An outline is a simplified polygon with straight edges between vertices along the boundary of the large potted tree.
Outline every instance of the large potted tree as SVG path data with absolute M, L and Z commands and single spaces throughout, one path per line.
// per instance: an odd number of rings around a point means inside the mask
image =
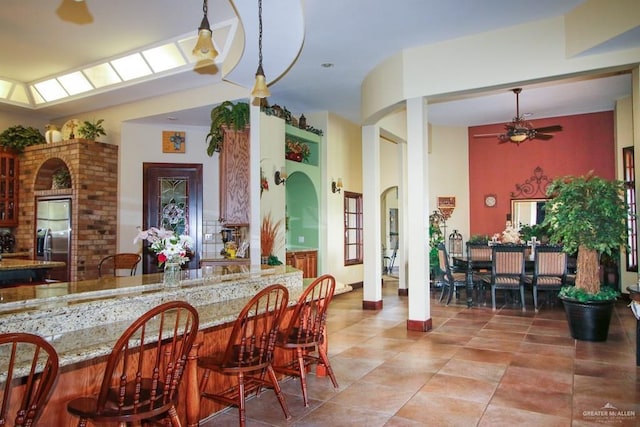
M 581 177 L 568 176 L 555 179 L 547 188 L 547 195 L 552 199 L 546 204 L 544 226 L 549 231 L 551 242 L 563 244 L 564 251 L 570 254 L 577 254 L 577 268 L 575 286 L 564 286 L 559 294 L 564 306 L 572 337 L 576 339 L 590 341 L 606 341 L 613 307 L 619 293 L 616 289 L 601 285 L 599 270 L 600 266 L 600 257 L 604 254 L 618 258 L 621 247 L 626 246 L 628 209 L 624 197 L 624 185 L 622 181 L 602 179 L 591 172 Z

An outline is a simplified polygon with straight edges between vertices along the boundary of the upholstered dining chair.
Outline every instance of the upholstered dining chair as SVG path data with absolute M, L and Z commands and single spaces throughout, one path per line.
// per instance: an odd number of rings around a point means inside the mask
M 273 388 L 287 420 L 291 417 L 284 395 L 281 390 L 272 363 L 273 355 L 279 326 L 288 302 L 288 290 L 283 285 L 275 284 L 267 287 L 260 291 L 244 306 L 233 325 L 227 344 L 221 350 L 198 358 L 198 367 L 204 370 L 200 386 L 200 397 L 212 400 L 237 407 L 239 412 L 239 426 L 246 426 L 245 397 L 254 392 L 258 395 L 263 387 Z M 235 379 L 230 381 L 230 386 L 222 390 L 207 390 L 211 371 Z
M 131 276 L 135 275 L 137 267 L 141 259 L 141 255 L 134 253 L 118 253 L 120 254 L 109 255 L 101 260 L 98 266 L 98 271 L 99 277 L 110 275 L 111 276 L 118 276 L 121 269 L 127 271 Z
M 307 391 L 306 373 L 310 365 L 321 363 L 325 367 L 334 387 L 339 388 L 337 381 L 326 351 L 326 343 L 325 339 L 326 329 L 327 311 L 335 291 L 335 278 L 330 275 L 324 275 L 315 279 L 304 291 L 299 298 L 289 322 L 279 333 L 276 346 L 282 350 L 295 352 L 295 356 L 291 359 L 290 363 L 274 367 L 275 371 L 300 378 L 301 389 L 305 406 L 309 406 Z M 313 355 L 317 350 L 317 356 Z
M 76 398 L 67 403 L 67 412 L 80 418 L 78 425 L 84 427 L 89 419 L 94 423 L 120 423 L 121 425 L 154 419 L 165 419 L 165 425 L 181 426 L 175 407 L 177 403 L 179 386 L 184 373 L 188 355 L 196 338 L 199 325 L 199 315 L 194 307 L 183 301 L 172 301 L 157 306 L 141 316 L 128 327 L 115 344 L 108 358 L 100 388 L 97 395 Z
M 466 288 L 467 280 L 467 272 L 454 272 L 451 267 L 445 244 L 441 242 L 438 246 L 439 269 L 440 269 L 439 281 L 442 289 L 439 301 L 440 303 L 444 300 L 446 294 L 446 305 L 450 304 L 453 294 L 459 295 L 459 288 Z
M 544 245 L 536 248 L 534 256 L 534 271 L 531 277 L 527 276 L 527 283 L 531 282 L 535 312 L 539 311 L 538 296 L 538 291 L 544 291 L 549 302 L 548 293 L 555 291 L 559 291 L 561 287 L 567 284 L 567 273 L 568 255 L 563 251 L 561 246 L 553 245 Z
M 0 426 L 35 426 L 49 398 L 58 374 L 59 364 L 57 352 L 44 338 L 30 333 L 8 333 L 0 335 L 0 398 Z
M 525 302 L 525 294 L 524 290 L 525 280 L 525 251 L 526 247 L 523 245 L 494 245 L 492 248 L 492 261 L 491 274 L 483 277 L 483 281 L 490 286 L 491 290 L 492 305 L 492 309 L 496 311 L 496 290 L 499 289 L 512 291 L 516 290 L 520 290 L 520 299 L 522 306 L 522 310 L 526 311 Z
M 492 247 L 485 243 L 466 242 L 467 264 L 468 272 L 471 276 L 471 279 L 477 291 L 477 299 L 479 304 L 486 305 L 485 287 L 484 284 L 483 277 L 491 272 Z

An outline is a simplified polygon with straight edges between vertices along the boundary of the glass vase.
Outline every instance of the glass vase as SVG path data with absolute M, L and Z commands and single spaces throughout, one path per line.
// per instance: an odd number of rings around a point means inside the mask
M 164 287 L 178 287 L 180 284 L 181 272 L 180 263 L 165 263 L 163 281 Z

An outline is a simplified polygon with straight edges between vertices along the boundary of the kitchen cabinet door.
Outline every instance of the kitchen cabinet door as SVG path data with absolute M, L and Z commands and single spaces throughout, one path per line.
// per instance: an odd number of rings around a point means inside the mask
M 0 227 L 12 227 L 18 225 L 18 159 L 17 155 L 10 151 L 4 149 L 0 151 Z
M 226 226 L 248 226 L 250 221 L 250 146 L 249 127 L 239 131 L 224 128 L 224 140 L 220 155 L 220 222 Z

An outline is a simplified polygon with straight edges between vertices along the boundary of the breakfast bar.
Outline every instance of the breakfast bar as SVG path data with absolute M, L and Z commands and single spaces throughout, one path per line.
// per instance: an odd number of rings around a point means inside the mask
M 4 256 L 0 261 L 0 285 L 7 284 L 18 281 L 23 282 L 38 281 L 43 279 L 48 271 L 53 268 L 66 266 L 64 262 L 56 261 L 46 261 L 11 258 Z
M 202 276 L 202 270 L 185 270 L 179 286 L 170 288 L 163 286 L 161 274 L 156 274 L 122 277 L 109 277 L 93 280 L 0 289 L 0 333 L 13 332 L 29 332 L 43 336 L 53 345 L 59 355 L 61 371 L 57 384 L 40 422 L 48 426 L 63 426 L 76 425 L 77 420 L 66 413 L 66 402 L 76 397 L 93 393 L 97 391 L 106 360 L 114 344 L 130 323 L 153 307 L 170 300 L 183 300 L 197 308 L 200 318 L 199 337 L 181 386 L 181 397 L 178 410 L 181 419 L 187 419 L 188 425 L 197 425 L 199 418 L 207 416 L 222 408 L 203 401 L 203 411 L 200 410 L 195 364 L 198 347 L 205 351 L 224 342 L 229 328 L 246 302 L 262 288 L 275 283 L 283 284 L 289 290 L 289 303 L 294 305 L 303 288 L 302 272 L 287 266 L 239 266 L 235 269 L 216 267 L 212 275 Z

